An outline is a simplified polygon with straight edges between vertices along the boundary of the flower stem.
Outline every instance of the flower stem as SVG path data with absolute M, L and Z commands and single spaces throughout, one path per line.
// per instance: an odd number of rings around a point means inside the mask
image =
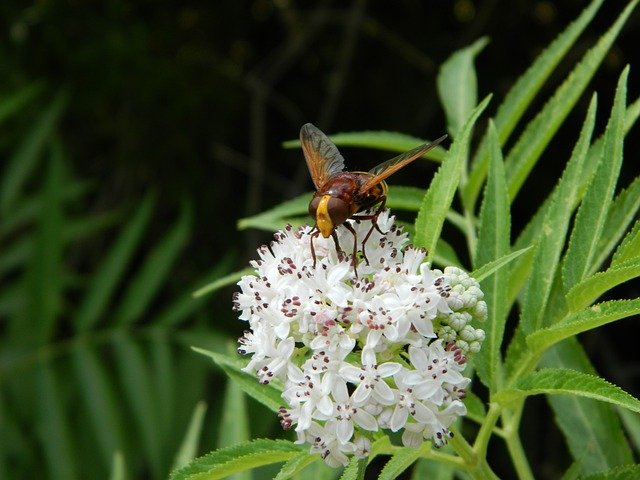
M 486 457 L 479 457 L 472 447 L 460 433 L 452 428 L 454 436 L 449 439 L 449 442 L 459 456 L 465 461 L 466 465 L 467 471 L 472 478 L 480 480 L 499 480 L 499 478 L 491 469 L 486 461 Z

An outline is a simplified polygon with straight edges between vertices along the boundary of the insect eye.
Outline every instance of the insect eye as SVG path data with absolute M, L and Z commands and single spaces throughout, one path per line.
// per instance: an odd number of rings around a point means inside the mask
M 309 214 L 312 218 L 315 218 L 319 202 L 320 202 L 320 197 L 313 197 L 309 204 L 308 210 Z
M 331 198 L 328 203 L 328 212 L 331 219 L 334 225 L 340 225 L 344 223 L 350 215 L 349 207 L 346 202 L 338 198 Z

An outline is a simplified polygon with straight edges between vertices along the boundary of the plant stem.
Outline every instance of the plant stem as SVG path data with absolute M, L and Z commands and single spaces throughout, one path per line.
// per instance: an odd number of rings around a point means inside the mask
M 449 442 L 459 456 L 465 461 L 468 474 L 474 479 L 483 480 L 499 480 L 499 477 L 491 470 L 484 457 L 479 457 L 471 446 L 459 432 L 452 429 L 453 436 L 449 440 Z

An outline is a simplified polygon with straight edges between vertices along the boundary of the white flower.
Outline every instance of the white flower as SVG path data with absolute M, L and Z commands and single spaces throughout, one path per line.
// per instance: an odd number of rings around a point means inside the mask
M 258 249 L 259 259 L 251 262 L 256 274 L 242 277 L 233 307 L 249 328 L 239 340 L 238 353 L 252 356 L 244 370 L 255 375 L 264 384 L 275 378 L 282 380 L 284 405 L 278 412 L 283 429 L 295 428 L 299 443 L 309 443 L 311 453 L 319 453 L 330 466 L 347 465 L 350 456 L 366 457 L 371 448 L 371 433 L 381 430 L 402 431 L 403 445 L 417 447 L 428 438 L 438 447 L 446 442 L 452 422 L 467 411 L 462 402 L 469 379 L 463 376 L 467 355 L 479 351 L 485 333 L 475 325 L 486 317 L 486 304 L 477 282 L 460 269 L 452 267 L 434 271 L 425 261 L 426 251 L 408 246 L 408 237 L 385 210 L 377 218 L 378 229 L 373 230 L 366 244 L 366 261 L 358 254 L 356 269 L 351 262 L 352 233 L 340 226 L 336 231 L 340 245 L 347 250 L 347 256 L 339 255 L 332 238 L 314 237 L 315 259 L 311 252 L 311 227 L 303 227 L 296 231 L 290 226 L 276 234 L 273 243 Z M 350 221 L 360 243 L 371 229 L 371 221 Z

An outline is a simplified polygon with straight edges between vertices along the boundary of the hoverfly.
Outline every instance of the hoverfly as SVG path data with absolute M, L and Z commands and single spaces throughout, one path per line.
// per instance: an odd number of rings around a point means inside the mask
M 406 165 L 440 144 L 448 135 L 442 136 L 432 143 L 422 145 L 380 164 L 367 172 L 355 172 L 345 171 L 344 159 L 337 148 L 325 134 L 309 122 L 301 128 L 300 139 L 306 162 L 316 190 L 309 204 L 309 214 L 316 220 L 311 235 L 311 251 L 315 265 L 316 259 L 313 240 L 321 234 L 324 238 L 333 237 L 338 253 L 342 254 L 336 233 L 337 226 L 344 225 L 354 236 L 352 263 L 355 271 L 357 248 L 357 233 L 347 219 L 371 220 L 372 224 L 362 243 L 362 255 L 368 265 L 365 249 L 365 245 L 374 228 L 382 233 L 377 224 L 377 218 L 385 206 L 388 188 L 385 179 Z M 379 205 L 373 214 L 357 214 L 376 205 Z

